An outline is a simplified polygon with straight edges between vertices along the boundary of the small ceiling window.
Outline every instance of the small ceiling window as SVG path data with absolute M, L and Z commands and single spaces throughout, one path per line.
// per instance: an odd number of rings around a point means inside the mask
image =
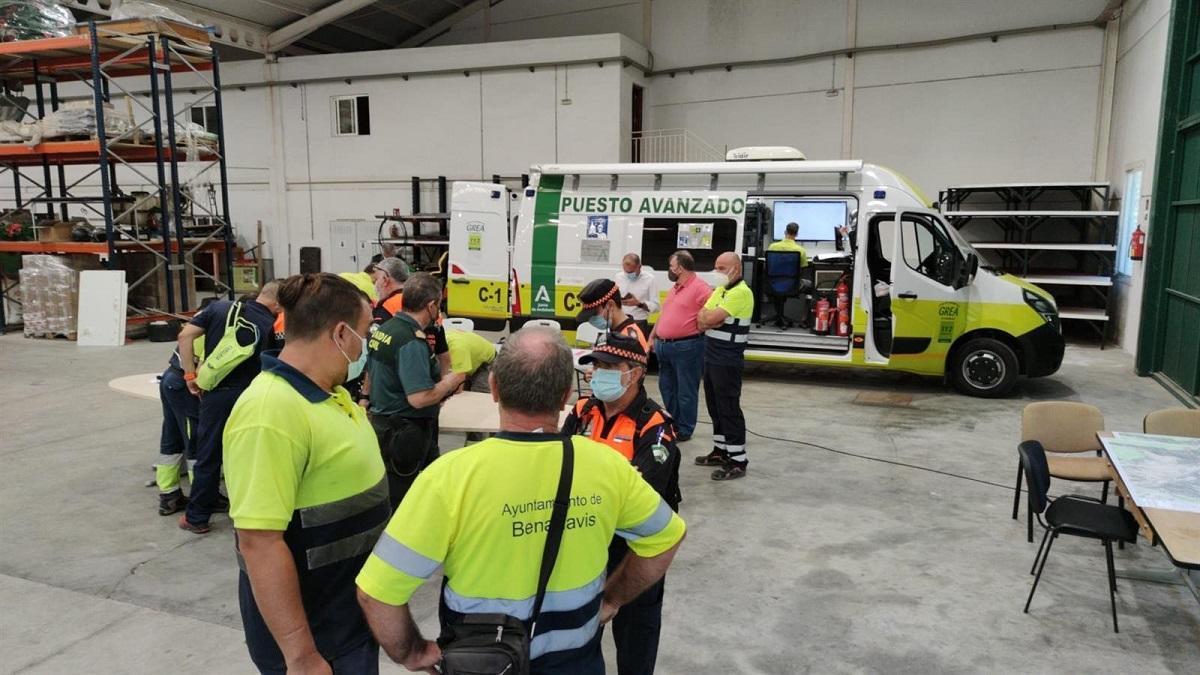
M 370 122 L 369 97 L 364 95 L 357 96 L 333 97 L 332 102 L 333 110 L 334 136 L 370 135 Z

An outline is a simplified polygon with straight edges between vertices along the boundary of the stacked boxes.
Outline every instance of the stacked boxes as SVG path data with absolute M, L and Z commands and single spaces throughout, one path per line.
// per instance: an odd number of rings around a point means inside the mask
M 63 336 L 73 340 L 77 337 L 79 280 L 79 271 L 86 269 L 99 269 L 100 265 L 94 256 L 71 257 L 32 254 L 22 256 L 22 268 L 19 273 L 25 337 L 54 337 Z

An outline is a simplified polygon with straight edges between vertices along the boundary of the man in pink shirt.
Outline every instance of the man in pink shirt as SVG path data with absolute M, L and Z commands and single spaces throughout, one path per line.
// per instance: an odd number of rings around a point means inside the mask
M 675 283 L 668 293 L 651 335 L 651 341 L 659 362 L 659 386 L 665 408 L 674 419 L 677 431 L 676 442 L 689 441 L 697 422 L 698 392 L 703 370 L 704 348 L 703 332 L 697 326 L 697 318 L 712 290 L 694 271 L 695 261 L 688 251 L 678 251 L 669 258 L 668 279 Z

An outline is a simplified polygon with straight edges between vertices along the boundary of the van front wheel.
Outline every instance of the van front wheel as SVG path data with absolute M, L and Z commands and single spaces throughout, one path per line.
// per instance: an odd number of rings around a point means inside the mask
M 1019 374 L 1019 363 L 1015 353 L 1007 344 L 992 338 L 979 337 L 970 340 L 955 350 L 951 365 L 951 377 L 956 388 L 963 393 L 972 396 L 990 398 L 1002 397 L 1009 393 L 1015 384 Z

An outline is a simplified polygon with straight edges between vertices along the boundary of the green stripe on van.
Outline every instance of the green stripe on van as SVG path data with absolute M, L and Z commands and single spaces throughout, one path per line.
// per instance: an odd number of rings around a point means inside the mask
M 540 177 L 535 206 L 532 241 L 531 298 L 531 314 L 535 316 L 555 317 L 557 239 L 560 198 L 564 177 L 559 175 L 544 175 Z

